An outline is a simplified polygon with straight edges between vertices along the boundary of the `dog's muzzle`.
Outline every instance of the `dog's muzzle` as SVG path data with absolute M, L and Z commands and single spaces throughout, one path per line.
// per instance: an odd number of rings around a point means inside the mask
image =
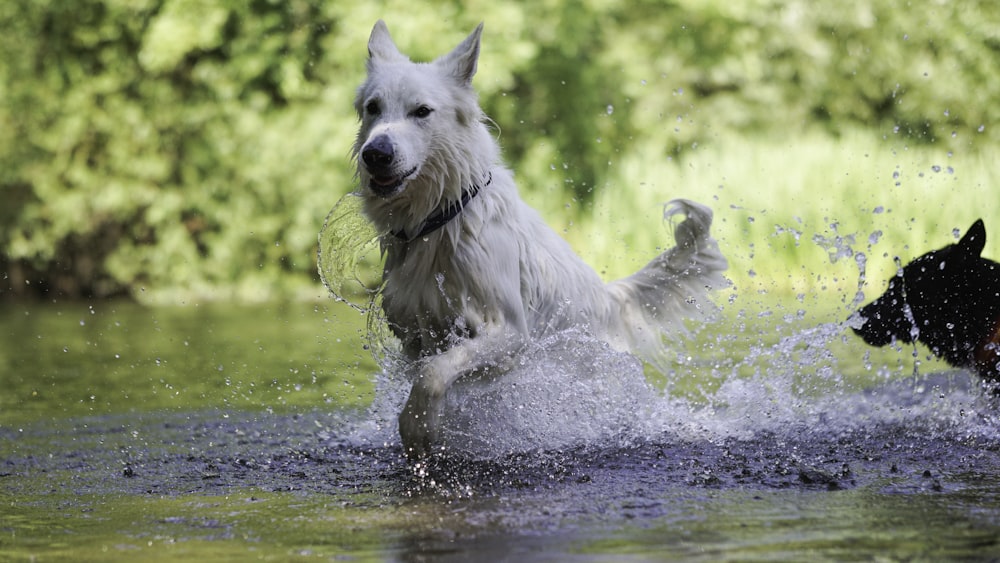
M 365 144 L 361 152 L 361 159 L 370 177 L 369 186 L 374 193 L 381 197 L 387 197 L 396 193 L 405 180 L 416 172 L 415 168 L 400 173 L 396 173 L 396 157 L 394 145 L 388 135 L 378 135 Z

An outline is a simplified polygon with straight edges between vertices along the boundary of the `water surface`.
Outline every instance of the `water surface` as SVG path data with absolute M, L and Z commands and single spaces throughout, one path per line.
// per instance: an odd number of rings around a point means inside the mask
M 676 371 L 663 377 L 645 373 L 635 361 L 576 334 L 559 335 L 526 350 L 517 370 L 498 381 L 464 383 L 449 396 L 447 455 L 415 468 L 403 461 L 393 421 L 406 387 L 380 370 L 364 347 L 362 315 L 343 305 L 196 306 L 146 309 L 127 303 L 56 303 L 40 305 L 7 304 L 0 312 L 0 506 L 0 558 L 17 560 L 334 559 L 385 560 L 635 560 L 872 559 L 960 560 L 1000 558 L 1000 430 L 995 401 L 966 373 L 946 369 L 917 352 L 920 370 L 913 375 L 913 349 L 871 351 L 844 331 L 842 310 L 810 316 L 775 306 L 735 309 L 692 341 L 679 343 Z

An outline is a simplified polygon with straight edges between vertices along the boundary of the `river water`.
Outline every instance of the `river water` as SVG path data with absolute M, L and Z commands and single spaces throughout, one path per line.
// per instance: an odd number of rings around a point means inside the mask
M 406 387 L 374 362 L 364 343 L 365 318 L 345 305 L 192 306 L 148 309 L 127 303 L 6 304 L 0 312 L 0 560 L 404 560 L 529 560 L 533 561 L 831 559 L 979 560 L 1000 558 L 1000 406 L 970 375 L 928 360 L 924 349 L 871 350 L 848 333 L 843 310 L 785 312 L 775 303 L 726 311 L 718 322 L 677 343 L 675 372 L 665 375 L 646 373 L 639 363 L 579 334 L 559 334 L 524 351 L 516 369 L 497 380 L 464 382 L 449 394 L 444 456 L 415 467 L 405 463 L 393 423 Z

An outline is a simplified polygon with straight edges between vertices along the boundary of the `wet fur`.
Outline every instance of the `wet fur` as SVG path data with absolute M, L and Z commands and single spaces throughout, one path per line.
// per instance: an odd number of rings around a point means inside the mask
M 379 232 L 385 262 L 382 306 L 390 325 L 412 363 L 412 389 L 399 419 L 400 436 L 410 458 L 427 456 L 438 442 L 443 397 L 454 381 L 469 374 L 488 374 L 508 370 L 517 351 L 528 341 L 559 330 L 580 326 L 620 349 L 632 351 L 661 366 L 664 362 L 663 337 L 679 327 L 680 320 L 712 310 L 707 291 L 727 284 L 722 275 L 728 264 L 709 233 L 712 210 L 693 202 L 675 199 L 664 211 L 668 217 L 683 213 L 687 218 L 673 229 L 677 244 L 630 277 L 606 284 L 519 196 L 512 174 L 502 163 L 499 149 L 471 85 L 478 61 L 482 24 L 451 52 L 429 63 L 414 63 L 398 51 L 383 21 L 377 22 L 369 40 L 368 76 L 357 92 L 356 105 L 361 125 L 354 149 L 365 214 Z M 426 219 L 459 202 L 472 185 L 480 188 L 456 217 L 434 232 L 418 236 Z
M 929 252 L 907 264 L 890 280 L 884 294 L 858 311 L 860 323 L 853 330 L 872 346 L 883 346 L 895 341 L 923 343 L 936 355 L 956 367 L 969 369 L 977 373 L 987 382 L 1000 383 L 1000 264 L 980 256 L 987 240 L 983 220 L 977 220 L 957 243 Z

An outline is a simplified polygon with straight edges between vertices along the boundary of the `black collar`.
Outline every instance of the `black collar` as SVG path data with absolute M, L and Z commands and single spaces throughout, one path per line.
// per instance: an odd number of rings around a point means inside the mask
M 454 202 L 446 208 L 438 213 L 426 219 L 418 233 L 411 237 L 406 234 L 405 230 L 393 231 L 390 233 L 398 239 L 408 242 L 427 235 L 439 229 L 456 217 L 473 198 L 477 195 L 482 187 L 489 186 L 492 181 L 492 172 L 490 171 L 485 183 L 481 186 L 477 184 L 473 184 L 468 189 L 463 190 L 460 201 Z

